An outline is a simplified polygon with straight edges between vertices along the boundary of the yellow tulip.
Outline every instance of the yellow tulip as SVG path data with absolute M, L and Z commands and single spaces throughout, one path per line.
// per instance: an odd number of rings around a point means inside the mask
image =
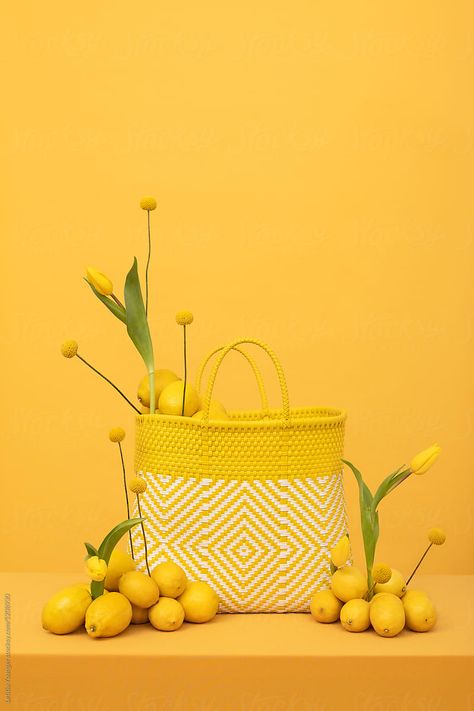
M 411 469 L 414 474 L 423 474 L 431 467 L 438 457 L 441 451 L 439 444 L 433 444 L 432 446 L 417 454 L 412 460 L 410 464 Z
M 104 580 L 107 574 L 107 564 L 104 559 L 99 559 L 98 556 L 93 556 L 88 558 L 86 562 L 86 573 L 90 576 L 92 580 L 99 582 Z
M 105 296 L 110 296 L 113 292 L 113 285 L 109 278 L 105 275 L 92 267 L 88 267 L 86 271 L 87 275 L 87 279 L 92 286 L 101 294 Z
M 338 541 L 338 542 L 330 551 L 331 560 L 334 566 L 338 568 L 346 564 L 350 554 L 350 543 L 347 534 Z

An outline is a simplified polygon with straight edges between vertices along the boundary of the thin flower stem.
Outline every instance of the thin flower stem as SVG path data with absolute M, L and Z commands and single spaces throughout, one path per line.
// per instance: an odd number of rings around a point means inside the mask
M 148 562 L 148 556 L 146 538 L 144 526 L 143 522 L 142 520 L 141 525 L 144 542 L 145 558 L 148 575 L 151 575 Z M 142 518 L 139 495 L 137 492 L 137 501 L 139 517 Z
M 147 210 L 147 215 L 148 237 L 148 254 L 146 266 L 145 279 L 145 308 L 146 314 L 148 317 L 148 294 L 149 290 L 148 275 L 149 267 L 151 256 L 151 231 L 150 214 L 150 210 Z
M 127 518 L 130 519 L 130 512 L 128 492 L 127 487 L 125 466 L 122 448 L 120 442 L 118 442 L 121 460 L 123 476 L 123 481 L 125 493 L 126 500 L 127 514 Z M 129 536 L 130 544 L 132 559 L 134 559 L 134 553 L 132 540 L 131 529 L 129 529 Z
M 430 549 L 433 544 L 431 542 L 430 544 L 425 551 L 417 565 L 406 582 L 407 587 L 409 583 L 418 569 L 420 565 Z
M 96 373 L 112 386 L 128 403 L 138 414 L 141 414 L 139 409 L 131 402 L 117 386 L 110 380 L 93 366 L 84 358 L 76 352 L 76 357 L 80 359 L 84 363 L 92 370 Z
M 185 404 L 186 387 L 187 381 L 187 359 L 186 336 L 186 325 L 183 325 L 184 333 L 184 385 L 183 392 L 182 411 L 181 415 L 184 416 Z
M 115 303 L 123 309 L 125 310 L 125 308 L 124 306 L 118 298 L 112 292 L 111 296 Z

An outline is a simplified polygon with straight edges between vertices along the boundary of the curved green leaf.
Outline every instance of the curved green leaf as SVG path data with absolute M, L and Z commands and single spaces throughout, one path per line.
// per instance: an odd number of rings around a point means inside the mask
M 91 289 L 96 296 L 116 317 L 124 323 L 126 323 L 126 314 L 125 309 L 121 307 L 114 301 L 108 297 L 103 295 L 99 293 L 93 285 L 84 277 L 85 282 L 89 285 Z
M 379 486 L 374 496 L 372 506 L 374 511 L 376 510 L 380 501 L 402 482 L 411 473 L 411 469 L 401 467 L 385 478 Z
M 126 277 L 124 292 L 127 331 L 131 339 L 144 361 L 149 371 L 154 371 L 154 364 L 153 347 L 139 280 L 137 260 L 135 256 L 133 265 Z
M 128 519 L 116 525 L 105 537 L 98 549 L 98 557 L 104 560 L 108 564 L 113 550 L 118 542 L 126 532 L 128 532 L 131 528 L 144 520 L 145 519 L 141 518 Z M 93 600 L 103 594 L 104 588 L 104 581 L 92 581 L 91 586 L 91 591 Z
M 84 543 L 84 544 L 87 550 L 88 555 L 86 557 L 86 561 L 89 557 L 98 556 L 98 552 L 96 548 L 91 544 L 87 542 Z

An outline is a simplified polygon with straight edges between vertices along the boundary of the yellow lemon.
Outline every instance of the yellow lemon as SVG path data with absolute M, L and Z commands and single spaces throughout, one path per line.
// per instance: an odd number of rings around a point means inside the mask
M 155 388 L 155 403 L 157 404 L 162 391 L 166 386 L 175 381 L 179 380 L 178 376 L 170 370 L 164 369 L 157 369 L 155 373 L 154 390 Z M 147 408 L 149 408 L 150 402 L 149 375 L 145 375 L 139 383 L 137 394 L 138 400 Z
M 419 632 L 423 632 L 431 630 L 435 625 L 437 618 L 436 610 L 434 604 L 424 592 L 415 590 L 408 590 L 402 599 L 402 603 L 404 608 L 406 621 L 406 627 L 411 630 Z
M 67 634 L 76 630 L 84 623 L 86 612 L 92 601 L 90 591 L 82 587 L 82 583 L 64 588 L 51 597 L 44 606 L 42 612 L 42 624 L 43 628 L 55 634 Z
M 390 580 L 386 583 L 377 583 L 374 589 L 375 593 L 383 592 L 390 593 L 394 594 L 400 597 L 405 593 L 406 589 L 405 579 L 401 572 L 395 569 L 392 569 L 392 574 Z
M 160 594 L 168 598 L 176 598 L 184 592 L 187 584 L 187 578 L 183 569 L 175 563 L 171 561 L 167 561 L 160 564 L 153 569 L 151 576 L 157 584 L 159 589 Z
M 184 609 L 185 615 L 185 620 L 189 622 L 202 623 L 209 621 L 217 614 L 219 602 L 217 595 L 211 587 L 205 582 L 191 582 L 178 599 Z
M 347 630 L 353 632 L 358 632 L 365 631 L 370 625 L 370 604 L 367 600 L 357 599 L 352 599 L 345 603 L 340 612 L 340 620 L 343 627 Z
M 184 610 L 182 606 L 176 599 L 165 597 L 160 597 L 159 601 L 148 610 L 148 615 L 150 623 L 157 629 L 163 631 L 172 631 L 176 630 L 182 626 L 184 619 Z
M 183 398 L 184 385 L 184 381 L 175 381 L 166 386 L 162 392 L 159 399 L 159 409 L 161 413 L 169 415 L 181 415 Z M 186 383 L 186 389 L 184 415 L 189 417 L 195 414 L 199 409 L 201 404 L 199 395 L 195 387 L 190 383 Z
M 226 410 L 223 405 L 219 402 L 215 400 L 211 400 L 209 412 L 209 419 L 214 420 L 225 420 L 230 419 L 228 414 Z M 202 409 L 196 412 L 193 416 L 193 418 L 198 419 L 202 419 L 204 415 L 204 410 Z M 204 407 L 204 403 L 205 402 L 201 401 L 201 407 Z
M 132 613 L 131 624 L 142 624 L 148 622 L 148 609 L 139 607 L 133 604 L 132 605 Z
M 370 604 L 371 604 L 377 599 L 384 596 L 390 595 L 393 593 L 378 593 L 373 596 L 371 602 L 370 600 Z
M 333 565 L 338 568 L 345 565 L 349 557 L 350 549 L 349 537 L 346 535 L 341 538 L 335 546 L 331 549 L 330 554 Z
M 343 604 L 334 594 L 331 590 L 326 590 L 315 593 L 311 601 L 310 608 L 311 613 L 315 620 L 322 623 L 332 623 L 339 619 L 339 615 Z
M 115 547 L 108 562 L 107 574 L 104 581 L 105 588 L 110 591 L 119 591 L 119 579 L 123 573 L 135 570 L 136 564 L 129 554 Z
M 158 586 L 155 581 L 151 577 L 144 573 L 136 571 L 132 571 L 122 575 L 119 581 L 119 589 L 122 594 L 126 596 L 131 603 L 143 608 L 149 608 L 158 601 L 160 594 Z
M 387 637 L 392 637 L 397 635 L 405 626 L 405 616 L 404 607 L 399 597 L 393 594 L 382 595 L 370 604 L 370 621 L 374 629 L 380 636 Z
M 363 598 L 367 591 L 367 581 L 365 576 L 359 569 L 354 566 L 345 566 L 340 568 L 332 575 L 331 582 L 331 588 L 336 597 L 345 602 L 355 598 Z
M 87 610 L 85 620 L 85 624 L 86 630 L 90 637 L 96 638 L 116 636 L 129 626 L 132 616 L 132 608 L 128 599 L 120 593 L 116 592 L 112 592 L 107 595 L 101 595 L 93 601 Z

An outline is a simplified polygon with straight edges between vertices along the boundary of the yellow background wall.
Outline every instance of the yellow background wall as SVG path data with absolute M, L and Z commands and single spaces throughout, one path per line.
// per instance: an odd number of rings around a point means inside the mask
M 96 542 L 124 515 L 118 452 L 108 440 L 109 427 L 120 424 L 128 430 L 125 448 L 129 472 L 133 462 L 133 413 L 118 396 L 77 361 L 63 360 L 58 349 L 65 338 L 77 338 L 82 353 L 133 396 L 143 368 L 121 325 L 94 298 L 81 278 L 88 263 L 106 271 L 120 288 L 135 253 L 143 266 L 146 253 L 146 215 L 138 206 L 141 195 L 154 194 L 160 206 L 153 216 L 152 328 L 160 367 L 181 368 L 181 335 L 173 319 L 177 309 L 190 308 L 196 316 L 189 333 L 191 373 L 207 350 L 243 334 L 267 340 L 279 355 L 287 372 L 292 405 L 336 405 L 348 409 L 346 456 L 363 470 L 370 486 L 435 440 L 443 446 L 442 458 L 426 476 L 412 478 L 382 505 L 379 558 L 408 573 L 425 546 L 428 527 L 445 526 L 448 542 L 425 560 L 424 572 L 474 572 L 472 456 L 473 412 L 472 228 L 473 106 L 473 4 L 467 0 L 384 3 L 256 2 L 139 2 L 32 3 L 19 0 L 4 12 L 0 51 L 3 70 L 1 229 L 2 366 L 2 567 L 7 570 L 82 570 L 83 540 Z M 257 407 L 256 389 L 243 363 L 235 356 L 218 379 L 217 395 L 229 407 Z M 362 565 L 355 481 L 346 473 L 346 489 L 356 556 Z M 278 396 L 270 368 L 265 368 L 274 402 Z

